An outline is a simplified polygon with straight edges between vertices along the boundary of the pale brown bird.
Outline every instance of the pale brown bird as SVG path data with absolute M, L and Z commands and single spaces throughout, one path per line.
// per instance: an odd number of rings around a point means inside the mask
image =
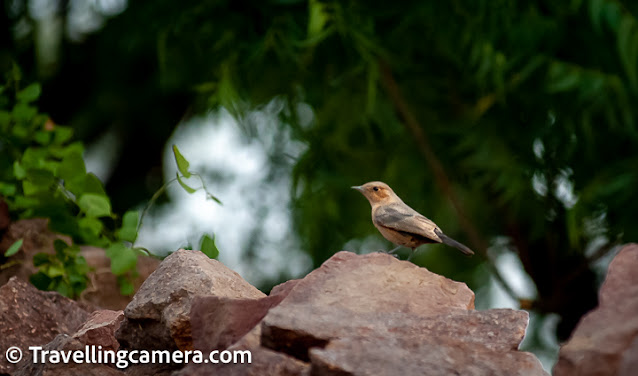
M 387 253 L 393 253 L 401 247 L 406 247 L 412 250 L 410 257 L 414 254 L 414 250 L 421 245 L 428 243 L 442 243 L 456 248 L 468 256 L 475 253 L 466 246 L 445 235 L 435 223 L 408 206 L 401 200 L 387 184 L 377 181 L 358 186 L 350 187 L 361 192 L 370 202 L 372 209 L 372 220 L 374 225 L 386 239 L 399 246 Z

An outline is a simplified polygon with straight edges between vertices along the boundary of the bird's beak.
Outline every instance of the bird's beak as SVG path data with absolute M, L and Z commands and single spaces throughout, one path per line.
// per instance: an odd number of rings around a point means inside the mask
M 363 192 L 363 190 L 362 186 L 353 186 L 350 188 L 357 190 L 361 192 Z

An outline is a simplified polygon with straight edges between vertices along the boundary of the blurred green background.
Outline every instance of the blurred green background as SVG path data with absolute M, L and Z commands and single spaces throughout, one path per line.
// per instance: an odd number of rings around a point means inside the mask
M 434 220 L 449 235 L 478 251 L 472 259 L 444 246 L 424 246 L 413 262 L 467 284 L 477 293 L 477 308 L 524 306 L 533 315 L 524 348 L 535 352 L 551 368 L 559 342 L 567 338 L 582 315 L 597 305 L 597 292 L 609 260 L 620 244 L 638 239 L 636 188 L 638 184 L 638 30 L 636 2 L 605 0 L 551 0 L 353 1 L 284 0 L 195 2 L 103 0 L 84 1 L 3 0 L 0 16 L 0 70 L 10 72 L 14 63 L 22 69 L 22 81 L 42 83 L 42 94 L 36 105 L 57 124 L 70 125 L 87 147 L 86 163 L 103 181 L 115 212 L 143 207 L 162 184 L 174 176 L 169 145 L 176 143 L 224 206 L 206 201 L 204 196 L 185 199 L 179 190 L 170 190 L 153 209 L 141 230 L 140 241 L 159 255 L 193 242 L 190 234 L 214 233 L 224 261 L 266 292 L 277 282 L 302 276 L 341 249 L 369 252 L 392 247 L 372 227 L 367 200 L 348 188 L 372 180 L 384 180 L 412 207 Z

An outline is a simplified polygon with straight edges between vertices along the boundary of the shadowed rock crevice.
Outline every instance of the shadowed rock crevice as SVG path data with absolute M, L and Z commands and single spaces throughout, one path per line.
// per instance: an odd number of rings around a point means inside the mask
M 322 339 L 317 337 L 310 333 L 305 333 L 302 331 L 298 331 L 268 326 L 266 326 L 262 331 L 261 343 L 263 347 L 268 348 L 275 351 L 284 353 L 302 361 L 306 362 L 310 361 L 309 351 L 314 348 L 323 348 L 331 341 L 328 339 Z

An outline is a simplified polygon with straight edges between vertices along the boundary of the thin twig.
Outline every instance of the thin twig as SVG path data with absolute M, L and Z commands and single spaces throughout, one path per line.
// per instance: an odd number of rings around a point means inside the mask
M 148 211 L 157 200 L 167 189 L 169 185 L 179 180 L 186 177 L 179 174 L 177 177 L 172 179 L 161 186 L 153 195 L 149 201 L 145 206 L 140 217 L 136 231 L 138 234 L 142 226 L 143 221 Z M 217 197 L 211 194 L 208 190 L 206 186 L 203 178 L 200 174 L 196 173 L 190 172 L 191 176 L 197 177 L 201 183 L 201 187 L 193 188 L 196 190 L 203 189 L 206 194 L 207 199 L 211 199 L 221 205 L 223 204 Z M 147 252 L 149 251 L 144 248 L 140 247 L 135 247 L 135 242 L 131 245 L 135 248 L 144 250 Z

